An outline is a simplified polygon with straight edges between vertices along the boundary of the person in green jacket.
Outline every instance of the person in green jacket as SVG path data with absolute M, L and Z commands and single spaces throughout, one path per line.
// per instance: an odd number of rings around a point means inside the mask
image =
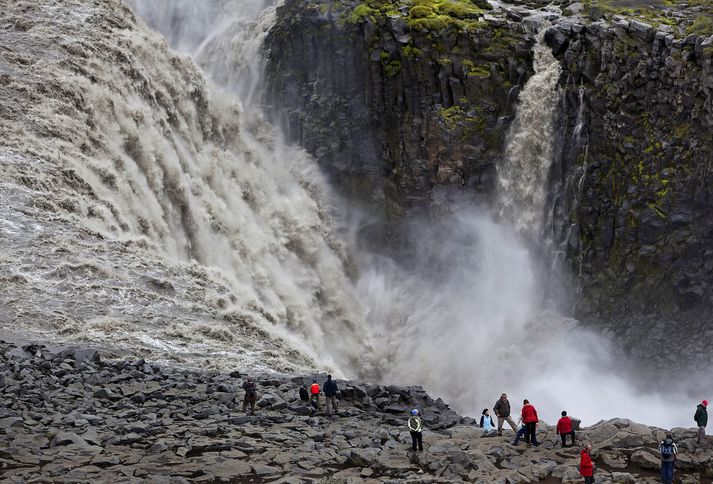
M 422 433 L 422 429 L 421 420 L 417 409 L 413 409 L 411 412 L 411 415 L 408 420 L 408 426 L 412 439 L 412 450 L 416 451 L 418 446 L 418 451 L 423 451 Z
M 702 445 L 705 438 L 705 429 L 707 425 L 708 416 L 707 413 L 707 409 L 708 401 L 704 399 L 701 404 L 698 405 L 695 413 L 694 418 L 698 426 L 697 444 Z

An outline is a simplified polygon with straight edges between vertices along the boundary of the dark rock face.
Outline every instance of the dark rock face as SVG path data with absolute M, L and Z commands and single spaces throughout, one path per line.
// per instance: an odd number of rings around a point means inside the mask
M 681 39 L 638 22 L 623 20 L 612 26 L 561 23 L 547 32 L 565 70 L 562 81 L 568 80 L 564 121 L 561 171 L 554 178 L 564 187 L 555 203 L 559 237 L 567 247 L 569 259 L 582 277 L 583 296 L 578 309 L 581 317 L 610 322 L 613 329 L 648 352 L 669 338 L 669 331 L 656 331 L 656 321 L 676 321 L 677 337 L 686 341 L 689 357 L 704 351 L 711 338 L 704 325 L 711 318 L 713 253 L 713 187 L 710 182 L 713 159 L 713 69 L 711 59 L 711 38 L 692 35 Z
M 544 235 L 558 243 L 581 287 L 575 313 L 580 319 L 610 328 L 635 355 L 652 360 L 651 346 L 660 346 L 674 326 L 687 346 L 686 358 L 696 360 L 713 340 L 706 326 L 712 317 L 713 222 L 711 172 L 713 160 L 713 37 L 676 34 L 664 25 L 658 30 L 641 21 L 596 12 L 592 6 L 587 17 L 549 18 L 553 23 L 545 38 L 563 65 L 559 153 L 551 173 L 552 218 Z M 468 28 L 419 29 L 403 15 L 366 15 L 354 22 L 354 3 L 324 6 L 311 2 L 287 1 L 268 40 L 270 101 L 289 128 L 292 137 L 304 145 L 330 171 L 343 194 L 365 200 L 383 216 L 383 223 L 392 229 L 414 207 L 432 208 L 440 202 L 441 186 L 455 186 L 477 200 L 486 201 L 494 192 L 496 169 L 519 89 L 531 73 L 532 20 L 516 9 L 488 13 Z M 688 25 L 695 16 L 681 9 L 670 12 L 680 25 Z
M 268 101 L 287 127 L 291 137 L 316 156 L 345 195 L 358 199 L 382 214 L 386 222 L 394 221 L 413 208 L 431 205 L 435 185 L 462 187 L 475 196 L 487 196 L 494 187 L 495 169 L 518 90 L 531 72 L 531 37 L 526 34 L 522 25 L 504 20 L 484 21 L 483 17 L 459 26 L 445 26 L 441 31 L 431 31 L 398 15 L 378 14 L 354 19 L 353 8 L 360 2 L 325 4 L 290 0 L 279 9 L 278 20 L 267 42 L 269 61 L 267 77 L 270 83 Z

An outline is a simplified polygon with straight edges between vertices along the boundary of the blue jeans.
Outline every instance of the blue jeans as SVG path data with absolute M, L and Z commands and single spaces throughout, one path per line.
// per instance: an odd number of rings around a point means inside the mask
M 526 427 L 522 427 L 517 431 L 516 435 L 513 445 L 518 445 L 519 441 L 527 432 L 527 428 Z
M 662 461 L 661 466 L 661 477 L 664 484 L 673 484 L 674 469 L 675 461 L 666 462 L 668 461 Z

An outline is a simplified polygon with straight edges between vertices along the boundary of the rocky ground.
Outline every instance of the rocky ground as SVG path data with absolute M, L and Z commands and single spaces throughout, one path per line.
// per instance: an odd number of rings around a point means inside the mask
M 473 419 L 458 415 L 442 401 L 432 399 L 422 388 L 370 385 L 340 380 L 339 415 L 330 417 L 314 412 L 300 401 L 296 392 L 301 382 L 310 382 L 315 375 L 293 377 L 257 376 L 260 396 L 255 417 L 241 412 L 242 375 L 161 367 L 142 360 L 103 360 L 95 349 L 60 349 L 0 342 L 0 482 L 491 482 L 578 482 L 577 468 L 579 447 L 560 449 L 554 429 L 543 424 L 540 433 L 541 447 L 511 446 L 511 436 L 483 438 Z M 616 418 L 582 430 L 578 439 L 593 442 L 599 482 L 656 482 L 658 458 L 654 447 L 665 431 Z M 713 469 L 713 446 L 694 447 L 692 429 L 673 429 L 680 442 L 679 468 L 687 474 L 682 482 L 709 482 Z M 410 440 L 405 421 L 411 407 L 421 408 L 426 430 L 424 437 L 425 451 L 414 454 L 409 450 Z

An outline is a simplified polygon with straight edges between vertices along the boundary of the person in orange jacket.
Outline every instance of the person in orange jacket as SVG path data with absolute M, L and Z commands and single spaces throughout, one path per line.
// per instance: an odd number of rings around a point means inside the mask
M 525 435 L 525 440 L 528 445 L 531 444 L 535 446 L 540 445 L 536 438 L 536 427 L 539 420 L 535 407 L 530 404 L 526 398 L 523 402 L 523 407 L 521 413 L 521 417 L 522 423 L 526 425 L 527 431 Z
M 311 399 L 311 403 L 319 410 L 321 409 L 319 394 L 320 396 L 320 387 L 315 378 L 310 388 Z
M 590 455 L 592 448 L 591 444 L 586 444 L 580 454 L 581 458 L 579 468 L 580 474 L 584 479 L 585 484 L 594 484 L 594 465 Z

